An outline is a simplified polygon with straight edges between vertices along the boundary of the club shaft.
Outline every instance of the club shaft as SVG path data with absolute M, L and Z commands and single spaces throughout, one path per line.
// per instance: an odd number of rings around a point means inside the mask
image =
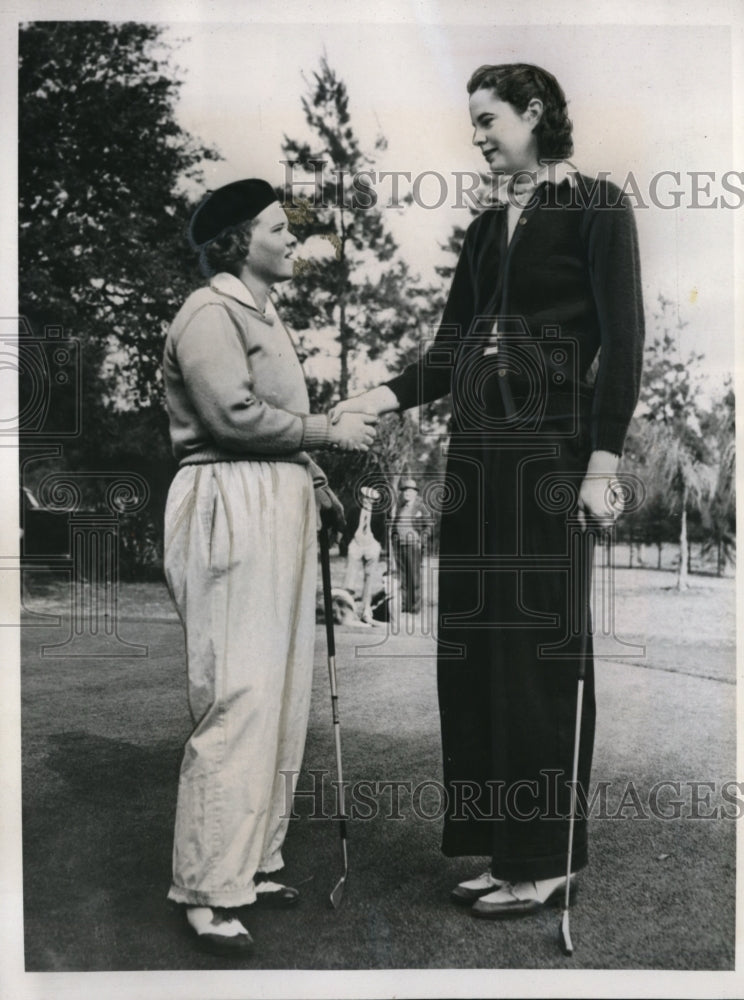
M 338 707 L 337 675 L 335 656 L 335 640 L 333 614 L 328 530 L 321 526 L 320 537 L 320 558 L 328 657 L 328 664 L 337 776 L 339 792 L 339 830 L 342 846 L 344 870 L 342 877 L 331 894 L 331 902 L 334 907 L 339 905 L 343 895 L 345 880 L 348 873 L 347 827 L 340 731 L 340 721 Z
M 332 682 L 332 696 L 335 696 L 335 639 L 333 617 L 332 594 L 328 529 L 322 526 L 320 530 L 320 545 L 322 588 L 323 592 L 325 626 L 330 670 L 330 660 L 334 659 L 334 678 Z
M 572 869 L 572 860 L 577 798 L 578 772 L 585 675 L 589 644 L 591 584 L 594 555 L 594 533 L 590 530 L 582 530 L 576 535 L 577 543 L 579 590 L 578 594 L 580 639 L 574 740 L 566 871 L 566 881 L 564 901 L 564 916 L 566 927 L 568 926 L 568 913 L 570 905 L 570 889 Z
M 573 762 L 572 773 L 570 810 L 567 855 L 567 867 L 564 905 L 567 911 L 569 905 L 573 844 L 576 810 L 578 775 L 578 763 L 583 702 L 584 677 L 578 680 Z

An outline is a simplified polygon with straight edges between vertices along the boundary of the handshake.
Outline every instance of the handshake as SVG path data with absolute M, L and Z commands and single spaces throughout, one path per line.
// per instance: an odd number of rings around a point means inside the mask
M 343 411 L 337 414 L 335 408 L 329 412 L 329 447 L 334 450 L 367 452 L 374 440 L 378 416 L 361 412 Z
M 329 446 L 334 450 L 367 452 L 374 441 L 375 429 L 380 415 L 398 409 L 398 401 L 394 394 L 388 387 L 383 385 L 355 397 L 344 400 L 334 406 L 329 413 Z

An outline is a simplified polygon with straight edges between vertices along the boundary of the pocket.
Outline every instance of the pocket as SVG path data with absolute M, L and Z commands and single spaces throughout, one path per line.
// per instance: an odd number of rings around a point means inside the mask
M 180 472 L 169 490 L 164 517 L 164 547 L 167 552 L 173 540 L 178 534 L 184 523 L 193 511 L 195 502 L 195 493 L 193 475 L 180 478 Z
M 186 467 L 178 472 L 169 490 L 164 517 L 164 572 L 169 586 L 178 604 L 180 598 L 186 571 L 192 520 L 195 511 L 197 494 L 196 490 L 201 472 L 200 468 Z
M 208 529 L 208 564 L 210 572 L 217 575 L 227 572 L 232 562 L 233 540 L 233 533 L 232 512 L 227 491 L 222 478 L 216 469 L 213 473 L 211 507 Z

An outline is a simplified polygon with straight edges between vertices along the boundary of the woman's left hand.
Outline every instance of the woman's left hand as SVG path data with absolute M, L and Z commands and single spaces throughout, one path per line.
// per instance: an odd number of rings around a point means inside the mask
M 338 498 L 326 483 L 315 487 L 316 506 L 319 514 L 322 526 L 341 533 L 346 525 L 344 509 Z
M 613 453 L 602 451 L 595 451 L 591 455 L 586 474 L 581 486 L 578 501 L 578 520 L 585 529 L 591 521 L 601 528 L 608 528 L 612 526 L 622 510 L 622 494 L 617 488 L 618 484 L 616 475 L 619 457 Z

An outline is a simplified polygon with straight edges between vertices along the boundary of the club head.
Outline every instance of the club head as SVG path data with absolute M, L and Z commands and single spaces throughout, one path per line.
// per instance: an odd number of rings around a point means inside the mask
M 573 954 L 573 946 L 570 934 L 569 913 L 569 909 L 563 909 L 560 927 L 560 939 L 561 949 L 565 955 L 570 956 Z
M 344 873 L 330 894 L 330 901 L 331 905 L 335 910 L 339 907 L 342 901 L 345 889 L 346 873 Z

